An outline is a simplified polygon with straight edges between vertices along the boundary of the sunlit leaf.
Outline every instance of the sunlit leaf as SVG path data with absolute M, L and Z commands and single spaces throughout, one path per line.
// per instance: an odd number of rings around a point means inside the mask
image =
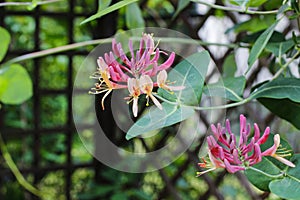
M 32 95 L 32 82 L 27 72 L 21 65 L 17 64 L 13 64 L 8 67 L 7 67 L 0 69 L 0 101 L 6 104 L 19 104 L 25 101 L 31 97 Z
M 122 1 L 121 1 L 112 5 L 113 6 L 110 6 L 104 9 L 99 11 L 95 14 L 86 19 L 80 23 L 81 25 L 96 19 L 101 17 L 105 15 L 121 8 L 137 1 L 139 0 L 124 0 Z
M 7 52 L 9 46 L 10 40 L 11 39 L 10 35 L 7 30 L 1 27 L 0 28 L 0 42 L 1 46 L 0 51 L 0 62 L 2 61 Z

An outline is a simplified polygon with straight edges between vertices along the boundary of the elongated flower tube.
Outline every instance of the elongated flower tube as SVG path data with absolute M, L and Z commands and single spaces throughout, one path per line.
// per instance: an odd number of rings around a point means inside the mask
M 167 84 L 167 74 L 166 70 L 163 70 L 159 72 L 157 76 L 157 81 L 158 87 L 162 88 L 169 91 L 173 91 L 180 90 L 184 89 L 184 86 L 171 86 Z
M 142 75 L 144 76 L 141 76 L 140 81 L 140 87 L 142 92 L 146 94 L 147 102 L 146 106 L 147 105 L 149 105 L 149 97 L 150 97 L 155 105 L 161 110 L 162 110 L 162 106 L 158 100 L 154 97 L 152 93 L 153 87 L 153 82 L 150 77 L 151 76 L 146 75 Z
M 139 84 L 139 80 L 138 80 L 134 78 L 130 78 L 129 80 L 128 78 L 128 90 L 133 101 L 132 111 L 134 116 L 136 117 L 138 113 L 138 99 L 141 93 L 140 90 Z
M 260 136 L 260 131 L 258 125 L 254 123 L 254 137 L 249 138 L 251 130 L 250 124 L 247 124 L 245 115 L 240 115 L 240 135 L 238 143 L 237 141 L 236 134 L 232 133 L 229 120 L 226 120 L 226 128 L 219 124 L 216 126 L 211 124 L 211 129 L 213 133 L 213 136 L 211 135 L 207 137 L 208 150 L 208 156 L 209 162 L 202 158 L 203 162 L 198 164 L 201 168 L 209 168 L 206 170 L 201 172 L 197 172 L 198 176 L 218 168 L 224 168 L 230 173 L 234 173 L 238 171 L 244 170 L 251 166 L 256 164 L 262 161 L 262 156 L 271 156 L 275 158 L 285 164 L 291 167 L 296 167 L 293 163 L 283 157 L 288 155 L 279 152 L 277 153 L 278 148 L 280 145 L 280 137 L 277 133 L 274 137 L 274 145 L 268 149 L 261 153 L 261 148 L 260 146 L 266 142 L 270 134 L 270 129 L 268 126 L 265 130 L 262 136 Z
M 280 145 L 280 135 L 278 134 L 277 133 L 274 137 L 274 145 L 268 149 L 263 152 L 262 155 L 265 156 L 269 156 L 273 157 L 286 165 L 291 167 L 295 167 L 295 164 L 294 164 L 290 161 L 284 158 L 285 157 L 290 155 L 288 154 L 282 153 L 279 151 L 277 152 L 278 149 Z
M 150 98 L 156 106 L 162 110 L 162 106 L 158 100 L 153 96 L 153 89 L 159 87 L 170 91 L 184 89 L 180 86 L 171 86 L 167 84 L 167 74 L 166 70 L 173 64 L 175 57 L 175 53 L 172 51 L 166 61 L 161 64 L 158 63 L 161 53 L 168 54 L 161 51 L 154 42 L 153 35 L 151 34 L 143 34 L 140 40 L 139 47 L 136 51 L 133 46 L 133 42 L 129 40 L 128 45 L 129 49 L 128 53 L 123 50 L 121 43 L 117 43 L 115 39 L 112 40 L 112 51 L 105 53 L 103 57 L 99 57 L 97 61 L 98 66 L 97 71 L 93 73 L 92 78 L 98 81 L 89 93 L 94 94 L 98 94 L 105 93 L 101 101 L 102 109 L 104 109 L 104 102 L 106 97 L 115 89 L 128 89 L 129 94 L 128 103 L 133 103 L 132 107 L 133 115 L 136 117 L 138 113 L 138 102 L 140 95 L 145 94 L 147 99 L 147 107 L 149 103 Z

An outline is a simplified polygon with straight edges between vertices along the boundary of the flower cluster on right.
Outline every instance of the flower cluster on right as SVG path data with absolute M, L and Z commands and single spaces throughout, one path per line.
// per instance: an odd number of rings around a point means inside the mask
M 271 156 L 275 158 L 285 164 L 291 167 L 296 167 L 293 163 L 283 157 L 290 155 L 288 154 L 282 154 L 277 152 L 278 148 L 280 145 L 280 135 L 276 134 L 274 137 L 274 142 L 273 146 L 266 150 L 262 152 L 260 146 L 265 143 L 268 138 L 270 134 L 270 128 L 268 127 L 265 129 L 264 134 L 260 137 L 260 131 L 258 126 L 255 122 L 254 127 L 254 135 L 251 139 L 249 138 L 250 132 L 250 124 L 247 124 L 245 115 L 240 115 L 240 137 L 238 143 L 235 134 L 233 134 L 230 127 L 230 123 L 228 119 L 226 121 L 226 128 L 218 124 L 216 128 L 215 124 L 210 126 L 214 136 L 211 135 L 207 137 L 208 149 L 208 154 L 209 160 L 202 159 L 203 161 L 202 163 L 198 163 L 199 167 L 208 169 L 204 171 L 197 172 L 197 176 L 201 176 L 203 174 L 218 168 L 224 168 L 230 173 L 234 173 L 241 170 L 244 170 L 248 167 L 261 162 L 263 156 Z

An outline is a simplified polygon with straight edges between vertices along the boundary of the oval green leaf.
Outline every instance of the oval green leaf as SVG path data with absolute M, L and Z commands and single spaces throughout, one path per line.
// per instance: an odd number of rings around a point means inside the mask
M 2 61 L 7 52 L 9 45 L 11 37 L 10 36 L 9 32 L 5 29 L 1 27 L 0 28 L 0 42 L 1 46 L 0 51 L 0 62 Z
M 4 68 L 0 70 L 0 101 L 1 101 L 6 104 L 21 104 L 32 96 L 32 82 L 28 73 L 27 72 L 21 65 L 17 64 L 13 64 L 8 67 Z

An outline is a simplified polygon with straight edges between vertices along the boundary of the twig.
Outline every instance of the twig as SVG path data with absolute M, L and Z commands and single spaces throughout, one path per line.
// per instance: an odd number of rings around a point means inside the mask
M 298 51 L 298 52 L 294 54 L 294 56 L 288 61 L 290 62 L 288 62 L 283 66 L 279 69 L 272 79 L 274 80 L 275 79 L 290 65 L 288 64 L 291 64 L 297 57 L 298 56 L 300 55 L 300 51 Z
M 213 8 L 226 11 L 230 11 L 243 13 L 250 14 L 260 14 L 264 15 L 271 14 L 276 14 L 278 11 L 279 10 L 263 11 L 258 11 L 248 10 L 232 7 L 230 7 L 222 6 L 210 3 L 206 1 L 198 0 L 190 0 L 196 3 L 202 4 Z
M 0 147 L 2 154 L 3 157 L 6 163 L 15 177 L 19 183 L 21 185 L 28 191 L 37 196 L 42 197 L 42 192 L 29 183 L 24 177 L 19 170 L 8 151 L 6 144 L 5 144 L 1 135 L 1 132 L 0 134 Z

